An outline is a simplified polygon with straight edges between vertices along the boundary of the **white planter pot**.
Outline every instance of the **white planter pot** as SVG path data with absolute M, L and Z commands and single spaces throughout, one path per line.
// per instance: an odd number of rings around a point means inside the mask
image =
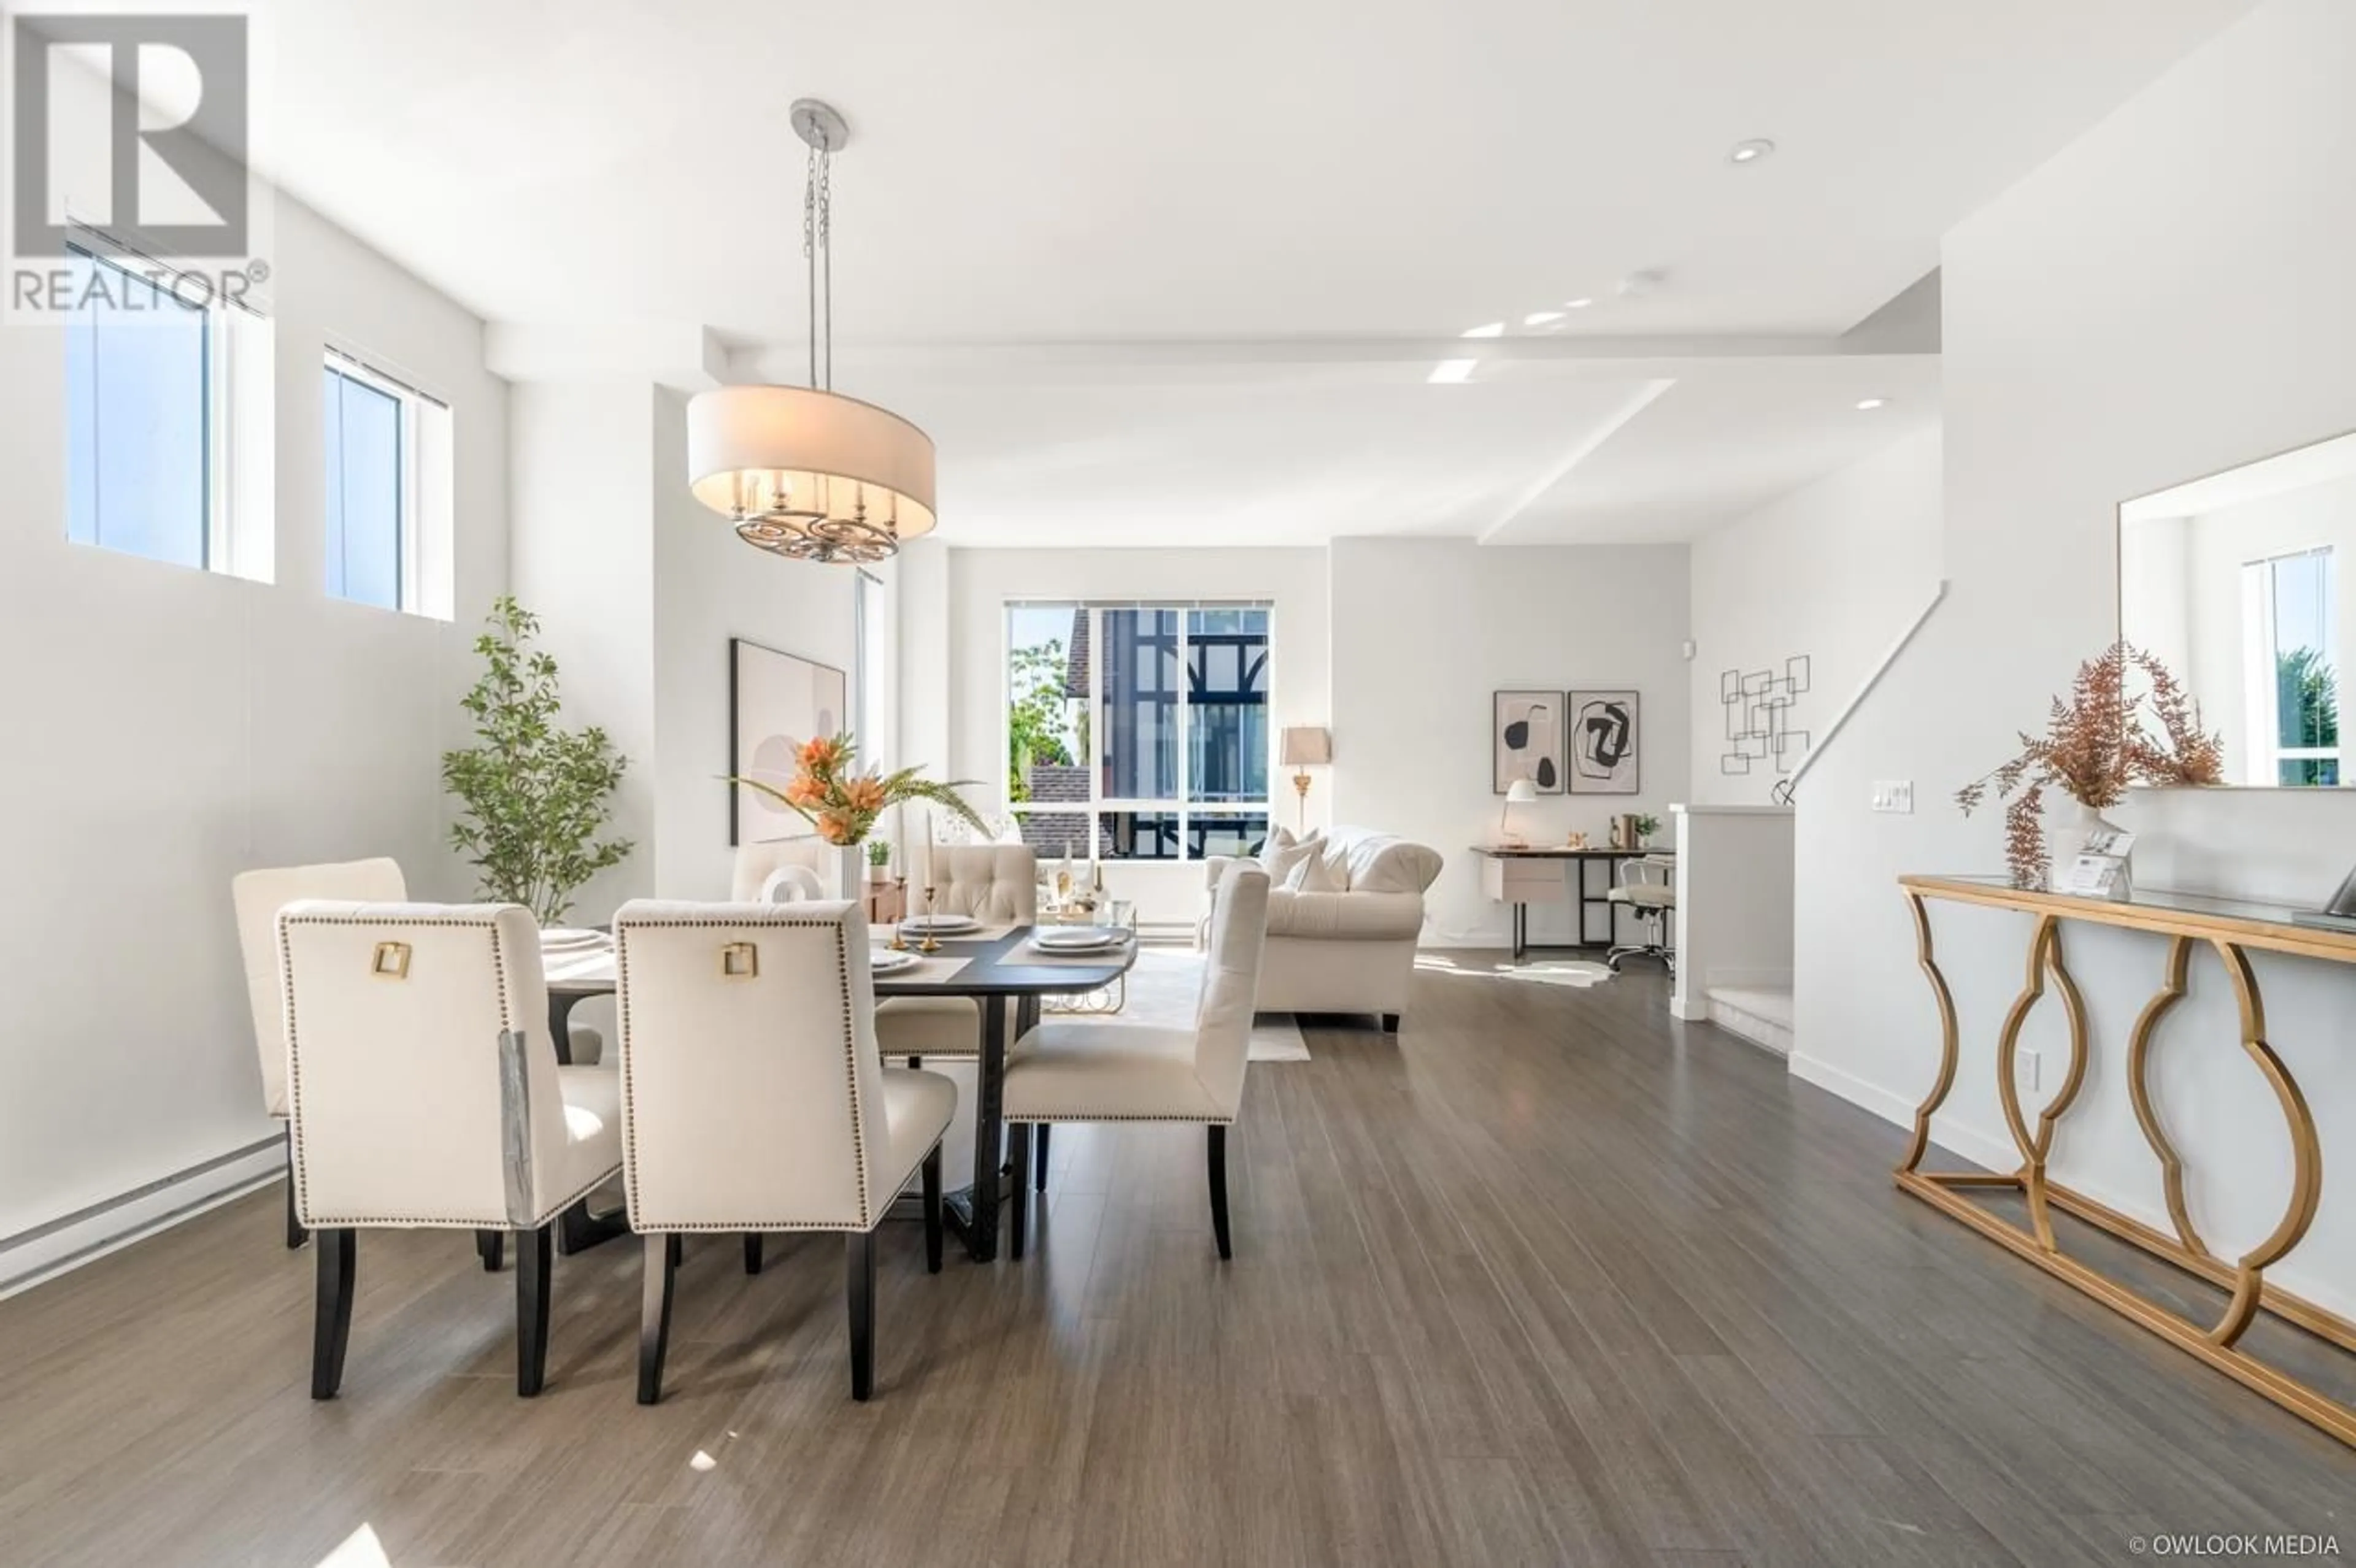
M 2047 831 L 2047 845 L 2051 864 L 2048 886 L 2053 891 L 2061 891 L 2072 863 L 2085 849 L 2089 839 L 2098 831 L 2118 830 L 2094 808 L 2071 799 L 2058 819 Z M 2116 897 L 2126 897 L 2132 884 L 2132 859 L 2129 855 L 2126 883 L 2116 890 Z

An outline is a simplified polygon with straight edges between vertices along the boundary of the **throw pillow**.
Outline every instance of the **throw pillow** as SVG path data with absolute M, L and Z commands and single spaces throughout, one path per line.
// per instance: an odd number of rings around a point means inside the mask
M 1323 845 L 1322 834 L 1312 834 L 1307 838 L 1295 841 L 1289 833 L 1280 829 L 1279 833 L 1285 841 L 1280 843 L 1273 836 L 1263 848 L 1260 859 L 1268 870 L 1271 884 L 1278 887 L 1291 887 L 1292 878 L 1300 867 L 1319 860 Z
M 1346 891 L 1346 884 L 1335 870 L 1334 858 L 1324 852 L 1325 846 L 1312 843 L 1300 847 L 1309 852 L 1290 869 L 1282 886 L 1288 891 L 1297 892 L 1341 892 Z

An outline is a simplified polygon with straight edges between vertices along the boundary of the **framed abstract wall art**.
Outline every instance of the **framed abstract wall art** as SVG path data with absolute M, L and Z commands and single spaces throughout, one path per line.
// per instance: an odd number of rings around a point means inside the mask
M 1493 793 L 1503 795 L 1515 780 L 1526 779 L 1540 795 L 1563 794 L 1564 694 L 1558 691 L 1499 690 L 1493 693 Z
M 848 724 L 848 682 L 843 671 L 739 638 L 730 641 L 731 746 L 728 773 L 782 788 L 794 776 L 798 749 L 808 739 L 839 734 Z M 808 823 L 787 805 L 750 789 L 731 786 L 731 847 L 803 836 L 811 831 Z
M 1642 741 L 1639 694 L 1632 690 L 1574 691 L 1569 694 L 1568 787 L 1573 795 L 1634 795 L 1641 792 L 1640 749 Z

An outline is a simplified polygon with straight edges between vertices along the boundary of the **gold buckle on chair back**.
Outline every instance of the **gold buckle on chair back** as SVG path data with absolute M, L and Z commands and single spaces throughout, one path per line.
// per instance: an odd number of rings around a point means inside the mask
M 409 944 L 387 941 L 377 944 L 372 958 L 370 973 L 375 977 L 382 979 L 404 980 L 408 976 L 412 950 Z
M 724 944 L 721 950 L 721 973 L 723 977 L 732 979 L 747 979 L 758 976 L 757 946 L 752 943 L 739 942 Z

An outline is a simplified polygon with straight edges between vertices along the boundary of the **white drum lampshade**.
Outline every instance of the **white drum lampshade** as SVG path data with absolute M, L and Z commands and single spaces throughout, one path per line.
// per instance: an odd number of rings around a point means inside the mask
M 686 439 L 691 486 L 698 500 L 734 523 L 747 541 L 782 555 L 822 560 L 878 560 L 935 528 L 935 449 L 929 437 L 909 421 L 874 405 L 826 390 L 770 385 L 729 387 L 699 394 L 688 404 Z

